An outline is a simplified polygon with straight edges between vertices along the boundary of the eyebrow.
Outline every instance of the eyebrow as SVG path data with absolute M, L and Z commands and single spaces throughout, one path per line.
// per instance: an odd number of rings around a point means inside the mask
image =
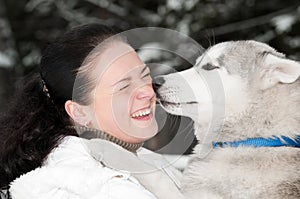
M 126 77 L 128 78 L 124 78 L 118 81 L 111 86 L 114 86 L 119 83 L 126 81 L 130 81 L 131 79 L 131 77 Z M 143 74 L 144 72 L 145 71 L 149 68 L 146 64 L 145 67 L 141 70 L 140 74 Z
M 141 70 L 140 74 L 141 74 L 146 70 L 149 68 L 146 64 L 145 67 Z
M 131 77 L 127 77 L 127 78 L 122 79 L 111 85 L 114 86 L 119 83 L 126 81 L 130 81 L 131 79 Z

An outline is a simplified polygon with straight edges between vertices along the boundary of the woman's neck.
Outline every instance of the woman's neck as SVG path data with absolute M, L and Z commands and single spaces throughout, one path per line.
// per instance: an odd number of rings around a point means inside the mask
M 91 139 L 98 138 L 106 140 L 114 143 L 118 145 L 131 152 L 137 152 L 135 151 L 141 147 L 142 147 L 143 143 L 129 143 L 122 140 L 114 136 L 104 132 L 97 129 L 87 127 L 83 126 L 72 126 L 77 132 L 80 138 Z

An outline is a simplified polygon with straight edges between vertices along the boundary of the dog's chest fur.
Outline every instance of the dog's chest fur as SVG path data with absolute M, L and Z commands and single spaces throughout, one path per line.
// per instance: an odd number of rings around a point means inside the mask
M 184 173 L 183 188 L 183 192 L 190 193 L 189 198 L 201 198 L 207 196 L 213 197 L 213 194 L 222 196 L 222 198 L 298 198 L 300 194 L 300 170 L 299 166 L 300 158 L 300 149 L 288 147 L 268 148 L 255 148 L 250 147 L 246 148 L 221 148 L 215 149 L 204 159 L 200 159 L 196 155 Z

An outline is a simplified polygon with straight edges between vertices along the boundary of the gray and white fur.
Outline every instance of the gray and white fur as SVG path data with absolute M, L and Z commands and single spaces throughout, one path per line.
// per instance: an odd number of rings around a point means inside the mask
M 184 173 L 182 190 L 188 198 L 234 198 L 238 199 L 247 198 L 300 198 L 300 149 L 293 147 L 236 147 L 212 148 L 211 142 L 236 141 L 251 138 L 261 137 L 268 138 L 274 136 L 286 136 L 293 139 L 300 135 L 300 63 L 289 59 L 266 44 L 254 41 L 231 41 L 218 44 L 211 47 L 198 59 L 194 67 L 184 71 L 162 76 L 164 82 L 157 91 L 158 97 L 165 110 L 173 114 L 188 116 L 194 120 L 195 134 L 199 142 L 195 149 L 190 162 Z

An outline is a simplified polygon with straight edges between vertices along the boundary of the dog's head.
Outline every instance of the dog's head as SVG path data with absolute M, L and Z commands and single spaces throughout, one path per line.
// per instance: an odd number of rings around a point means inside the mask
M 239 114 L 246 110 L 250 104 L 257 103 L 256 98 L 266 91 L 283 84 L 290 84 L 296 81 L 300 75 L 300 64 L 294 61 L 287 59 L 284 55 L 267 45 L 259 42 L 251 41 L 239 41 L 233 42 L 232 41 L 218 44 L 210 48 L 201 56 L 197 60 L 195 66 L 187 70 L 180 72 L 158 77 L 156 80 L 159 87 L 157 90 L 158 98 L 165 110 L 173 114 L 187 116 L 200 123 L 211 121 L 215 116 L 220 117 L 227 117 L 231 115 Z

